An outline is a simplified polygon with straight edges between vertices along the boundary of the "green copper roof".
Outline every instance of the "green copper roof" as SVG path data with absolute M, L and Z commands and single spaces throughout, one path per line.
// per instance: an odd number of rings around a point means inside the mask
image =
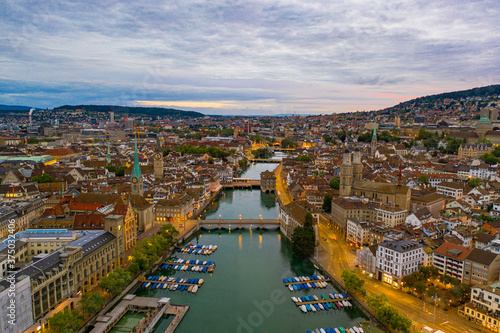
M 373 139 L 377 139 L 376 130 L 377 124 L 376 119 L 375 117 L 374 126 L 372 138 Z
M 132 179 L 135 175 L 136 176 L 138 180 L 139 178 L 140 180 L 141 174 L 138 157 L 137 143 L 137 139 L 135 139 L 134 157 L 134 161 L 133 170 L 131 176 Z
M 490 119 L 488 117 L 484 116 L 479 120 L 479 122 L 484 123 L 491 123 Z
M 107 163 L 109 164 L 111 163 L 110 148 L 110 144 L 108 141 L 107 146 Z

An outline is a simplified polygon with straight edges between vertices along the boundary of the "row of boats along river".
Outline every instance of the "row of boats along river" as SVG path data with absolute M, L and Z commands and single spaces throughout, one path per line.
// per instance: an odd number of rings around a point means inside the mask
M 246 333 L 259 332 L 305 332 L 309 329 L 317 327 L 351 327 L 366 319 L 361 310 L 355 307 L 303 313 L 290 297 L 308 296 L 334 293 L 338 292 L 330 282 L 325 288 L 306 288 L 291 292 L 283 281 L 289 277 L 310 276 L 323 274 L 308 260 L 299 260 L 292 252 L 290 242 L 277 230 L 202 230 L 184 243 L 196 245 L 217 245 L 217 250 L 208 256 L 177 252 L 171 257 L 190 260 L 215 261 L 214 272 L 206 273 L 188 270 L 160 269 L 152 275 L 189 279 L 203 278 L 204 282 L 196 294 L 185 291 L 139 287 L 135 293 L 137 296 L 154 297 L 170 297 L 172 304 L 189 305 L 190 309 L 175 331 L 180 333 L 209 332 L 219 333 L 228 332 Z M 204 219 L 213 219 L 239 219 L 240 214 L 243 219 L 278 219 L 279 208 L 274 194 L 266 194 L 257 189 L 225 190 L 217 200 L 207 208 Z M 278 163 L 256 163 L 251 165 L 241 177 L 259 180 L 261 171 L 274 170 Z M 171 323 L 173 317 L 164 317 L 155 328 L 154 333 L 163 333 Z

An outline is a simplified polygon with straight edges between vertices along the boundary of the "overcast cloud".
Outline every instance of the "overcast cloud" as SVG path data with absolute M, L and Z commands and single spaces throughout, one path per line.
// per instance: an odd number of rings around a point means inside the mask
M 223 1 L 129 1 L 38 1 L 4 0 L 0 4 L 0 104 L 16 104 L 41 107 L 53 107 L 65 104 L 159 105 L 199 111 L 210 114 L 326 113 L 377 109 L 419 96 L 500 83 L 500 33 L 500 3 L 493 1 L 401 1 L 397 0 L 311 1 L 284 0 L 280 1 Z

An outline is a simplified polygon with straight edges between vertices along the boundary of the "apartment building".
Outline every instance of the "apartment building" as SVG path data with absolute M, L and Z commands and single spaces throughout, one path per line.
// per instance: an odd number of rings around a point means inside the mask
M 462 281 L 464 284 L 474 285 L 492 283 L 498 279 L 500 268 L 500 255 L 485 250 L 474 248 L 470 252 L 465 259 L 464 262 Z
M 347 241 L 359 245 L 368 244 L 371 242 L 370 238 L 371 232 L 370 232 L 372 225 L 371 223 L 365 221 L 361 221 L 355 218 L 347 218 L 347 228 L 346 237 Z
M 442 245 L 435 250 L 433 256 L 433 266 L 437 267 L 441 274 L 445 274 L 456 278 L 462 280 L 464 264 L 465 259 L 471 250 L 463 246 L 458 245 L 445 241 Z
M 459 308 L 458 313 L 459 315 L 464 317 L 469 320 L 494 332 L 500 332 L 500 283 L 498 282 L 491 285 L 482 285 L 471 287 L 471 302 L 466 304 L 464 307 Z
M 396 241 L 389 241 L 378 244 L 376 255 L 376 278 L 381 281 L 383 281 L 396 287 L 401 287 L 401 281 L 404 276 L 411 274 L 419 269 L 423 262 L 423 246 L 415 241 L 413 240 L 403 239 Z
M 447 182 L 442 182 L 437 185 L 436 188 L 436 192 L 446 197 L 448 197 L 456 199 L 461 199 L 464 195 L 464 190 L 466 186 L 464 183 L 458 182 L 453 182 L 445 181 Z

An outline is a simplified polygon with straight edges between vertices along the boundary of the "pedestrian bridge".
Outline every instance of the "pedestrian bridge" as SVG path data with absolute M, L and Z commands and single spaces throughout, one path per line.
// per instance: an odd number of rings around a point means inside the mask
M 258 219 L 252 220 L 246 219 L 238 220 L 240 219 L 231 220 L 227 220 L 222 219 L 218 220 L 199 220 L 200 228 L 209 230 L 220 229 L 263 229 L 270 230 L 279 228 L 279 220 L 274 220 Z
M 225 188 L 233 188 L 231 189 L 238 188 L 260 188 L 261 184 L 261 181 L 259 180 L 248 180 L 246 181 L 234 181 L 228 184 L 222 185 L 224 189 Z
M 259 162 L 276 163 L 280 163 L 283 161 L 281 160 L 274 159 L 260 158 L 252 158 L 254 159 L 249 159 L 250 162 Z

